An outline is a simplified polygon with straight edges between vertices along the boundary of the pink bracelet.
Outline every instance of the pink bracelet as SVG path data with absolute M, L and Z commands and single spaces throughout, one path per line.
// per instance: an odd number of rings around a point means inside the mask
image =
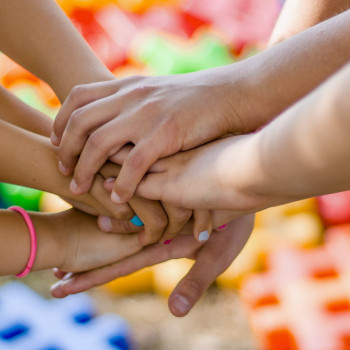
M 18 206 L 12 206 L 7 209 L 15 211 L 21 214 L 24 219 L 26 224 L 28 227 L 30 235 L 31 247 L 30 251 L 30 255 L 26 266 L 23 271 L 18 274 L 14 275 L 19 278 L 25 277 L 28 273 L 29 273 L 33 266 L 36 255 L 37 247 L 37 239 L 35 229 L 31 219 L 27 212 L 22 208 Z

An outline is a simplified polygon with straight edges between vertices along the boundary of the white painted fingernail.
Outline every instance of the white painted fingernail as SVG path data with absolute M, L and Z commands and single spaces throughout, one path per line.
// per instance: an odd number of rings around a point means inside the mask
M 109 232 L 113 231 L 112 230 L 111 218 L 107 216 L 100 216 L 99 221 L 99 227 L 100 227 L 102 231 Z
M 70 190 L 74 193 L 76 192 L 78 187 L 76 181 L 73 179 L 70 184 Z
M 209 233 L 208 231 L 204 231 L 200 233 L 199 236 L 199 241 L 207 241 L 209 238 Z
M 111 195 L 111 198 L 114 203 L 120 204 L 120 200 L 121 201 L 119 196 L 113 191 Z

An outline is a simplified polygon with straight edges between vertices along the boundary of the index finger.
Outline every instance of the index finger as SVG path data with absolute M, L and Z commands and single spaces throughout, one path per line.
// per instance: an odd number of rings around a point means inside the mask
M 118 85 L 116 81 L 107 81 L 105 82 L 101 82 L 89 84 L 82 85 L 78 85 L 72 88 L 71 92 L 67 98 L 64 102 L 55 119 L 51 136 L 51 141 L 54 146 L 59 146 L 62 138 L 63 133 L 65 129 L 69 119 L 72 113 L 77 109 L 87 104 L 102 98 L 106 97 L 115 93 L 118 91 Z

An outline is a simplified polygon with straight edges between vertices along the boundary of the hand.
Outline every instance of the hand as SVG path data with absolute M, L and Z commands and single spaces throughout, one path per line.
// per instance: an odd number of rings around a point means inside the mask
M 159 241 L 160 243 L 167 244 L 181 231 L 186 223 L 192 217 L 192 210 L 175 207 L 167 203 L 160 203 L 157 201 L 153 201 L 138 197 L 134 197 L 129 202 L 130 206 L 145 225 L 145 229 L 140 232 L 140 242 L 144 245 L 150 244 Z M 193 232 L 197 240 L 205 240 L 211 232 L 211 216 L 209 211 L 203 210 L 199 210 L 194 212 L 195 221 L 194 222 Z M 105 182 L 105 189 L 111 193 L 116 177 L 117 179 L 121 167 L 115 163 L 107 162 L 99 172 L 107 179 Z M 111 218 L 105 216 L 99 218 L 99 222 L 101 229 L 107 232 L 111 232 L 113 227 Z M 125 228 L 130 227 L 130 223 L 124 221 L 121 225 Z M 114 220 L 116 223 L 120 221 Z
M 72 209 L 64 212 L 50 215 L 52 222 L 52 226 L 57 239 L 62 241 L 61 246 L 61 250 L 57 250 L 57 254 L 63 256 L 62 263 L 57 267 L 63 271 L 67 271 L 76 272 L 90 270 L 98 267 L 107 265 L 117 260 L 123 259 L 140 251 L 142 247 L 138 240 L 138 233 L 125 235 L 121 234 L 110 234 L 102 232 L 98 227 L 95 218 Z
M 194 240 L 192 236 L 179 236 L 175 238 L 171 245 L 166 246 L 154 245 L 143 249 L 138 253 L 123 260 L 110 265 L 86 273 L 78 274 L 58 283 L 52 287 L 52 296 L 60 298 L 72 294 L 81 292 L 93 287 L 107 282 L 119 277 L 125 276 L 142 268 L 173 259 L 185 257 L 197 260 L 189 272 L 180 282 L 174 290 L 169 298 L 169 307 L 171 312 L 176 316 L 184 316 L 189 312 L 199 299 L 204 292 L 219 275 L 226 270 L 242 249 L 249 237 L 253 228 L 254 221 L 253 216 L 247 216 L 238 219 L 230 223 L 225 231 L 221 232 L 214 232 L 207 243 L 203 245 Z M 60 278 L 65 275 L 60 272 L 56 272 L 56 276 Z
M 249 192 L 249 185 L 259 181 L 262 171 L 257 164 L 255 157 L 260 146 L 257 134 L 249 134 L 249 135 L 229 137 L 212 142 L 192 150 L 184 152 L 159 160 L 150 168 L 150 172 L 145 176 L 138 187 L 136 194 L 145 198 L 164 201 L 178 207 L 189 208 L 226 210 L 236 211 L 242 215 L 255 212 L 273 204 L 270 198 Z M 130 147 L 127 147 L 117 155 L 113 156 L 112 160 L 121 164 L 127 156 Z
M 157 159 L 195 147 L 228 133 L 235 132 L 241 133 L 251 129 L 241 119 L 236 109 L 243 104 L 238 84 L 234 90 L 227 77 L 231 74 L 223 67 L 194 73 L 178 75 L 153 77 L 132 77 L 114 82 L 107 82 L 85 85 L 74 88 L 57 115 L 52 136 L 52 142 L 59 147 L 59 156 L 63 166 L 62 171 L 66 176 L 74 172 L 74 180 L 71 187 L 74 193 L 81 194 L 89 190 L 94 175 L 108 158 L 117 152 L 125 145 L 131 142 L 136 146 L 125 161 L 115 186 L 114 200 L 119 203 L 124 203 L 131 199 L 138 184 L 148 169 Z

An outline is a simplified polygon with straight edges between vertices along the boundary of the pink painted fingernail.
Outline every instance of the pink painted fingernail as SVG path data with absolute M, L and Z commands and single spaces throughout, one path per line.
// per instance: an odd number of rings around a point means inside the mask
M 225 224 L 217 228 L 217 230 L 223 230 L 227 228 L 227 224 Z
M 163 242 L 165 243 L 162 244 L 166 245 L 170 244 L 173 240 L 174 239 L 170 239 Z

